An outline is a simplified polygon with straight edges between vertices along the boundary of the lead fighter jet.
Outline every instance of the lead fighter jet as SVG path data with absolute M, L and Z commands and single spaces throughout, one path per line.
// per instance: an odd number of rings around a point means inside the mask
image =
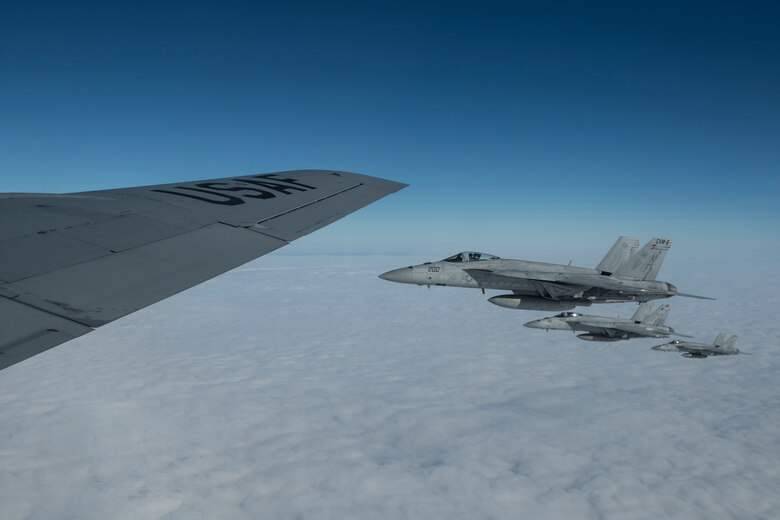
M 683 357 L 690 358 L 701 359 L 713 356 L 748 354 L 739 350 L 735 345 L 738 336 L 733 335 L 726 339 L 725 333 L 719 333 L 712 344 L 675 340 L 671 342 L 652 347 L 653 350 L 678 352 L 682 353 Z
M 675 333 L 674 329 L 664 323 L 672 307 L 666 303 L 653 311 L 653 303 L 645 302 L 640 306 L 630 319 L 587 315 L 571 312 L 564 312 L 555 316 L 531 321 L 523 325 L 527 327 L 552 330 L 584 331 L 576 337 L 584 340 L 610 342 L 635 338 L 664 338 L 674 334 L 679 336 L 690 337 Z
M 395 191 L 406 185 L 349 172 L 303 170 L 162 185 L 66 194 L 0 194 L 0 370 L 220 274 L 281 247 Z
M 488 301 L 502 307 L 530 310 L 566 310 L 595 303 L 644 302 L 678 295 L 706 299 L 712 298 L 680 293 L 673 284 L 655 280 L 671 244 L 671 239 L 653 238 L 640 249 L 637 238 L 621 236 L 595 269 L 522 260 L 504 259 L 488 254 L 473 252 L 458 253 L 441 261 L 400 268 L 381 274 L 380 278 L 390 281 L 421 285 L 449 286 L 488 289 L 509 290 L 513 293 L 491 297 Z

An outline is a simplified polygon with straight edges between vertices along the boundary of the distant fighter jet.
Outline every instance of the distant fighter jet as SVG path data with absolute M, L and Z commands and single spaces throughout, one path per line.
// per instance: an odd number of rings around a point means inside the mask
M 735 345 L 737 338 L 735 334 L 726 339 L 726 334 L 720 333 L 711 344 L 677 340 L 653 347 L 653 350 L 664 351 L 681 352 L 683 357 L 700 359 L 712 356 L 744 354 L 749 354 L 739 350 Z
M 585 340 L 611 342 L 636 338 L 665 338 L 672 334 L 687 337 L 681 334 L 676 334 L 673 328 L 664 324 L 671 308 L 668 304 L 661 306 L 653 311 L 653 303 L 645 302 L 640 305 L 638 309 L 630 319 L 598 316 L 580 314 L 573 312 L 564 312 L 555 316 L 540 319 L 524 323 L 526 327 L 552 330 L 584 331 L 578 338 Z
M 679 292 L 673 284 L 655 280 L 671 243 L 670 239 L 654 238 L 638 251 L 639 241 L 635 238 L 620 236 L 596 269 L 521 260 L 502 259 L 497 256 L 474 252 L 462 252 L 440 261 L 396 269 L 382 274 L 380 278 L 391 281 L 421 285 L 452 286 L 485 289 L 511 290 L 512 293 L 492 297 L 488 301 L 502 307 L 530 310 L 568 310 L 578 306 L 588 306 L 593 303 L 644 302 L 676 295 L 707 299 L 713 299 Z

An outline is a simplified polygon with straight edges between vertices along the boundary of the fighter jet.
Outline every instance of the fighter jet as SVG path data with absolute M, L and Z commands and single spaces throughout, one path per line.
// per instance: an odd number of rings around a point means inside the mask
M 582 340 L 593 341 L 611 342 L 636 338 L 664 338 L 674 334 L 679 336 L 690 337 L 675 333 L 673 328 L 664 324 L 671 308 L 667 303 L 654 310 L 652 303 L 646 302 L 641 304 L 637 310 L 630 319 L 579 314 L 575 312 L 564 312 L 554 316 L 531 321 L 523 325 L 527 327 L 549 330 L 585 331 L 576 336 Z
M 712 356 L 748 354 L 739 350 L 735 345 L 737 338 L 735 334 L 726 339 L 725 333 L 720 333 L 711 344 L 677 340 L 652 347 L 653 350 L 664 351 L 681 352 L 683 357 L 701 359 Z
M 644 302 L 676 295 L 706 299 L 710 298 L 680 293 L 673 284 L 655 280 L 671 244 L 671 239 L 653 238 L 640 249 L 637 238 L 621 236 L 615 243 L 595 269 L 522 260 L 502 259 L 493 255 L 475 252 L 462 252 L 437 262 L 430 262 L 389 271 L 380 275 L 382 279 L 396 282 L 430 286 L 448 286 L 487 289 L 509 290 L 513 293 L 491 297 L 488 301 L 503 307 L 528 310 L 568 310 L 580 306 L 588 306 L 593 303 Z

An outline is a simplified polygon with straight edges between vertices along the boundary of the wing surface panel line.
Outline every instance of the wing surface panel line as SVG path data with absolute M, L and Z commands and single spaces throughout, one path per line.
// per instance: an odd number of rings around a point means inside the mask
M 331 194 L 321 198 L 314 200 L 291 209 L 286 210 L 267 218 L 257 221 L 256 224 L 261 224 L 268 221 L 293 212 L 314 204 L 318 203 L 364 185 L 363 183 L 359 183 L 354 185 L 337 192 Z
M 85 326 L 90 328 L 94 330 L 96 328 L 89 325 L 78 321 L 71 318 L 66 315 L 56 313 L 51 310 L 41 307 L 35 305 L 26 301 L 18 299 L 14 297 L 8 297 L 1 295 L 0 296 L 4 301 L 8 301 L 45 313 L 49 315 L 57 318 L 66 320 L 76 325 L 81 326 Z

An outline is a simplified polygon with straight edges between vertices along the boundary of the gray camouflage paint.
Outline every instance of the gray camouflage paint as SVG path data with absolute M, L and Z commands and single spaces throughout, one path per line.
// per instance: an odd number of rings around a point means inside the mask
M 675 333 L 674 328 L 664 324 L 671 308 L 670 304 L 662 305 L 654 310 L 652 303 L 646 302 L 641 305 L 631 318 L 621 318 L 589 315 L 567 312 L 558 315 L 531 321 L 523 325 L 527 327 L 548 330 L 565 330 L 575 332 L 580 331 L 578 338 L 590 341 L 617 341 L 643 337 L 656 338 L 664 338 Z
M 490 298 L 490 302 L 503 307 L 530 310 L 564 310 L 595 303 L 644 302 L 678 295 L 696 297 L 692 295 L 678 293 L 677 287 L 670 283 L 654 280 L 672 243 L 670 239 L 654 238 L 637 251 L 635 245 L 639 242 L 629 237 L 620 237 L 596 269 L 557 264 L 501 258 L 477 252 L 463 252 L 443 260 L 405 267 L 382 273 L 379 278 L 394 282 L 430 286 L 442 286 L 504 290 L 512 292 Z

